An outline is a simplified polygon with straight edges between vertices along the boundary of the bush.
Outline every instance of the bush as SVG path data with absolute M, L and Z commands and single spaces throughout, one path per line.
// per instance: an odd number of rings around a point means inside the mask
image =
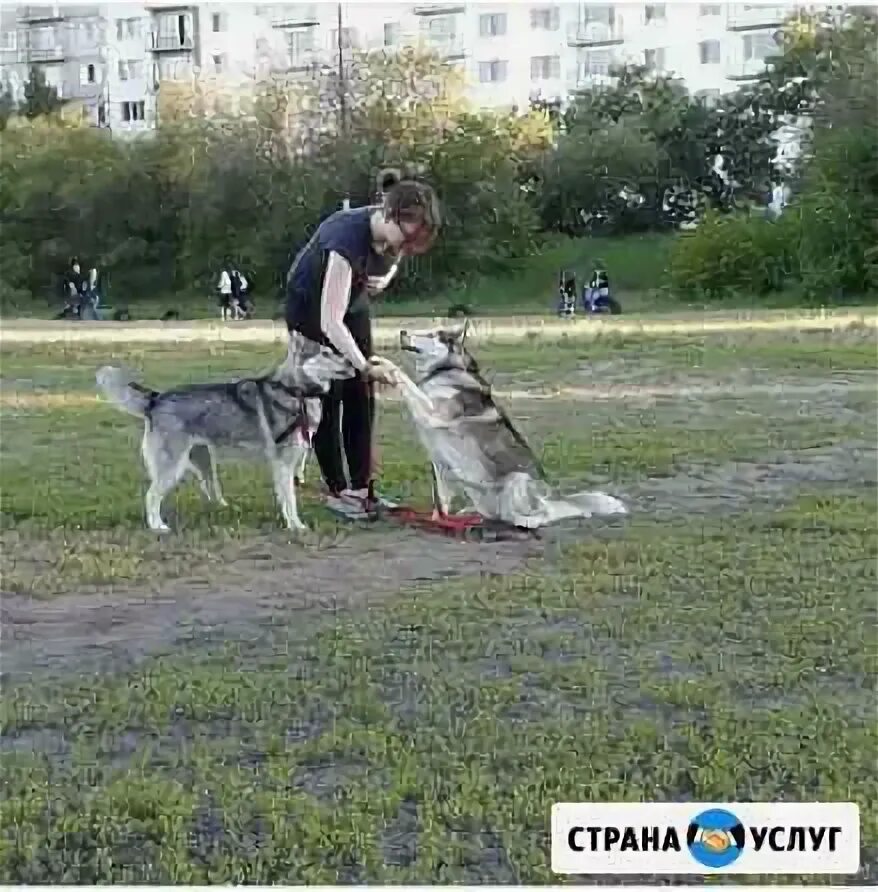
M 878 290 L 878 126 L 874 118 L 874 103 L 878 103 L 878 96 L 873 95 L 871 108 L 864 106 L 862 118 L 855 126 L 826 128 L 818 131 L 814 141 L 813 158 L 805 171 L 802 196 L 799 205 L 802 222 L 801 241 L 801 278 L 805 295 L 813 301 L 837 300 Z
M 697 230 L 678 239 L 672 251 L 668 267 L 669 283 L 674 292 L 687 298 L 718 299 L 739 292 L 746 292 L 760 296 L 780 291 L 799 279 L 798 243 L 800 226 L 797 213 L 787 212 L 776 222 L 762 217 L 738 215 L 726 216 L 709 213 Z

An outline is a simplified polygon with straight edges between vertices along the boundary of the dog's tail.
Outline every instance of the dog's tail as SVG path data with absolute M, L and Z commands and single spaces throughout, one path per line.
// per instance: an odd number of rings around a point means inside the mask
M 131 414 L 141 417 L 148 415 L 156 398 L 158 393 L 133 381 L 130 375 L 119 368 L 110 366 L 104 366 L 97 371 L 96 378 L 98 388 L 105 398 L 118 408 Z
M 596 491 L 594 492 L 582 492 L 564 496 L 563 502 L 571 504 L 583 512 L 585 516 L 595 516 L 619 514 L 627 514 L 628 510 L 622 501 L 603 492 Z

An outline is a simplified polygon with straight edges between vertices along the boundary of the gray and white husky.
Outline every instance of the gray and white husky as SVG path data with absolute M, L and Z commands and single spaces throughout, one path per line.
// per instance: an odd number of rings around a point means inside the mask
M 98 389 L 118 408 L 146 419 L 141 451 L 150 482 L 145 498 L 146 518 L 150 530 L 168 531 L 161 515 L 162 500 L 191 471 L 205 496 L 225 506 L 216 469 L 216 449 L 229 449 L 260 454 L 271 466 L 275 493 L 288 529 L 307 529 L 298 514 L 295 484 L 301 477 L 322 412 L 321 400 L 334 380 L 351 377 L 355 369 L 337 353 L 295 333 L 290 336 L 286 359 L 266 375 L 227 382 L 187 385 L 161 392 L 144 387 L 118 367 L 104 366 L 96 373 Z
M 415 334 L 400 332 L 400 348 L 415 355 L 415 382 L 398 367 L 394 376 L 414 421 L 420 439 L 432 463 L 434 513 L 447 516 L 454 495 L 464 494 L 475 511 L 487 518 L 532 530 L 563 519 L 627 513 L 623 502 L 602 492 L 585 492 L 554 499 L 540 463 L 514 424 L 495 400 L 473 357 L 465 349 L 467 323 L 454 329 Z

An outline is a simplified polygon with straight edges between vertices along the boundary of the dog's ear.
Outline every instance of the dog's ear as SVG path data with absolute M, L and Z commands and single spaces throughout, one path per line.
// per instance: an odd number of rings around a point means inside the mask
M 444 335 L 448 343 L 452 344 L 456 344 L 462 347 L 466 338 L 468 327 L 468 320 L 465 320 L 463 324 L 455 326 L 445 330 Z

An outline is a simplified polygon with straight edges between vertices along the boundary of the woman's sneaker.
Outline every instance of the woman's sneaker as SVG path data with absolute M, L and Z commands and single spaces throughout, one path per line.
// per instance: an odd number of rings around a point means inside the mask
M 368 496 L 368 490 L 364 488 L 360 490 L 345 489 L 339 492 L 331 493 L 326 497 L 325 504 L 332 512 L 347 520 L 367 520 L 374 519 L 376 512 L 376 505 L 370 502 Z
M 395 503 L 376 494 L 373 489 L 371 500 L 369 488 L 356 489 L 345 489 L 336 493 L 331 493 L 326 496 L 325 503 L 326 507 L 334 513 L 348 520 L 367 520 L 375 518 L 377 508 L 392 508 L 397 507 Z

